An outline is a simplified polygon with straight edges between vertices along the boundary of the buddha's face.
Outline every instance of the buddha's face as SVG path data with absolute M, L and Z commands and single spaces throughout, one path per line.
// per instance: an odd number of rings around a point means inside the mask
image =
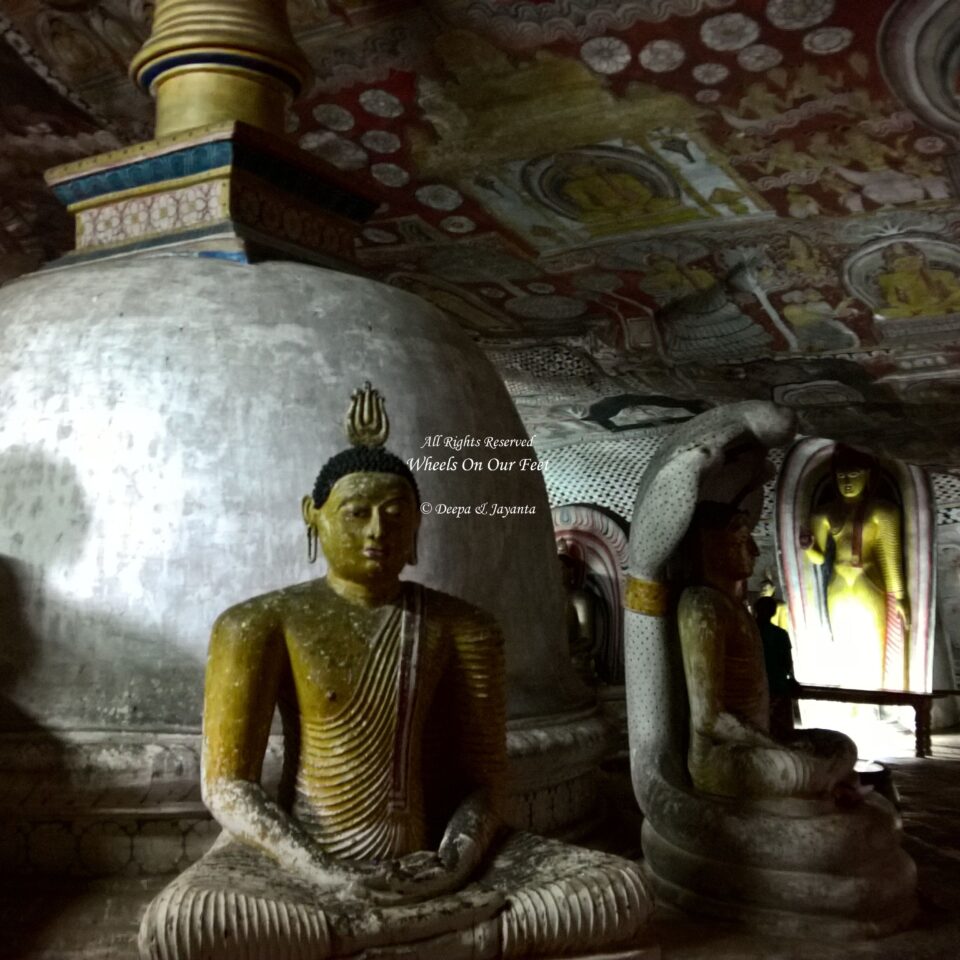
M 706 530 L 701 533 L 702 552 L 704 573 L 711 574 L 723 579 L 740 581 L 748 579 L 752 574 L 759 551 L 745 519 L 736 518 L 726 528 L 719 530 Z
M 308 524 L 312 519 L 331 573 L 346 581 L 366 585 L 386 584 L 396 580 L 405 565 L 412 561 L 419 518 L 415 494 L 407 481 L 393 474 L 360 472 L 347 475 L 336 482 L 322 507 L 306 511 Z
M 892 270 L 896 272 L 905 273 L 915 273 L 921 271 L 925 265 L 923 258 L 913 254 L 903 254 L 892 259 Z
M 846 499 L 856 499 L 861 496 L 869 480 L 870 472 L 866 467 L 852 467 L 841 468 L 836 471 L 836 481 L 839 492 Z

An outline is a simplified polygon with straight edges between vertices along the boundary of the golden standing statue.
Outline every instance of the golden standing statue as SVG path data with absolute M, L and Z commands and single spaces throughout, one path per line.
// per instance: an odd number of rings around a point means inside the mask
M 809 529 L 800 532 L 800 545 L 809 561 L 822 566 L 832 552 L 832 566 L 826 588 L 827 611 L 834 640 L 843 654 L 838 660 L 840 686 L 871 689 L 902 689 L 908 686 L 910 608 L 906 590 L 901 540 L 901 514 L 897 505 L 869 494 L 872 460 L 854 449 L 838 446 L 832 463 L 839 496 L 811 516 Z M 902 643 L 893 634 L 901 634 Z
M 416 481 L 405 463 L 382 448 L 389 430 L 383 400 L 368 387 L 355 393 L 347 425 L 354 446 L 329 460 L 302 505 L 311 559 L 319 542 L 330 569 L 325 577 L 255 598 L 227 610 L 214 625 L 207 667 L 203 738 L 203 798 L 224 831 L 211 852 L 171 884 L 150 906 L 141 926 L 140 957 L 158 960 L 198 960 L 202 958 L 340 958 L 364 953 L 431 960 L 528 956 L 597 948 L 633 938 L 650 911 L 649 899 L 633 863 L 526 834 L 502 835 L 499 811 L 506 762 L 503 643 L 495 621 L 466 602 L 399 578 L 404 566 L 414 562 L 420 514 Z M 259 782 L 265 749 L 276 706 L 284 719 L 285 765 L 279 796 L 270 797 Z

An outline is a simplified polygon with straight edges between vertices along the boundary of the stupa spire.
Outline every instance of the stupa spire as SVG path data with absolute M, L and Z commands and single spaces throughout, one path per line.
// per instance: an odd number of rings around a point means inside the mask
M 283 134 L 287 100 L 297 96 L 310 77 L 310 66 L 292 36 L 286 12 L 286 4 L 277 0 L 157 0 L 151 36 L 133 59 L 130 72 L 136 83 L 157 98 L 156 137 L 160 138 L 222 121 L 240 121 L 273 133 Z
M 340 269 L 354 262 L 358 229 L 380 202 L 359 192 L 354 184 L 284 138 L 287 102 L 298 95 L 312 73 L 291 32 L 284 0 L 157 0 L 152 34 L 131 62 L 132 77 L 158 99 L 155 139 L 53 168 L 46 173 L 47 182 L 76 219 L 76 250 L 65 257 L 63 263 L 90 258 L 127 256 L 162 249 L 249 261 L 282 258 L 298 259 Z

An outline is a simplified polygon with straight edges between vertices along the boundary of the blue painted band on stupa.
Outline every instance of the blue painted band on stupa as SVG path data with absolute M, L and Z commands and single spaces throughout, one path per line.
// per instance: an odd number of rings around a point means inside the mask
M 353 192 L 335 181 L 324 179 L 321 171 L 312 166 L 305 167 L 293 156 L 278 154 L 260 142 L 249 142 L 249 134 L 237 131 L 220 139 L 185 145 L 181 148 L 152 156 L 141 157 L 55 184 L 52 188 L 59 201 L 68 206 L 114 193 L 157 185 L 229 166 L 252 173 L 306 199 L 322 209 L 357 222 L 364 222 L 375 210 L 377 201 Z
M 235 67 L 274 77 L 289 87 L 295 96 L 299 94 L 302 84 L 300 78 L 294 73 L 270 61 L 238 53 L 201 51 L 192 53 L 179 53 L 159 58 L 153 61 L 137 74 L 137 83 L 148 92 L 162 74 L 180 67 L 212 65 Z
M 108 194 L 178 179 L 216 169 L 230 164 L 234 158 L 234 144 L 229 138 L 216 141 L 190 145 L 175 151 L 132 161 L 128 163 L 57 184 L 53 187 L 53 191 L 60 202 L 67 206 Z

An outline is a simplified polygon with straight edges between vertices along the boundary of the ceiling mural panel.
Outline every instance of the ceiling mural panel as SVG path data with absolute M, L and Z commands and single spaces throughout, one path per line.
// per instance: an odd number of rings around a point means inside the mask
M 48 167 L 121 146 L 115 134 L 90 113 L 85 104 L 51 74 L 7 21 L 0 15 L 0 87 L 4 92 L 0 104 L 0 283 L 33 269 L 71 247 L 73 231 L 69 216 L 45 186 L 41 176 Z
M 287 120 L 290 139 L 381 202 L 359 239 L 357 260 L 372 276 L 415 293 L 440 307 L 488 347 L 532 430 L 587 437 L 670 420 L 670 402 L 688 409 L 742 397 L 769 397 L 799 410 L 805 430 L 876 445 L 877 452 L 960 466 L 960 443 L 943 439 L 960 416 L 960 217 L 956 180 L 960 111 L 951 77 L 958 0 L 844 3 L 827 0 L 290 0 L 289 15 L 316 77 Z M 126 78 L 127 63 L 149 31 L 150 0 L 0 0 L 0 77 L 6 91 L 0 117 L 0 280 L 32 268 L 68 249 L 70 227 L 40 179 L 44 167 L 147 137 L 152 105 Z M 563 375 L 532 359 L 553 354 Z M 944 51 L 930 46 L 934 32 L 950 41 Z

